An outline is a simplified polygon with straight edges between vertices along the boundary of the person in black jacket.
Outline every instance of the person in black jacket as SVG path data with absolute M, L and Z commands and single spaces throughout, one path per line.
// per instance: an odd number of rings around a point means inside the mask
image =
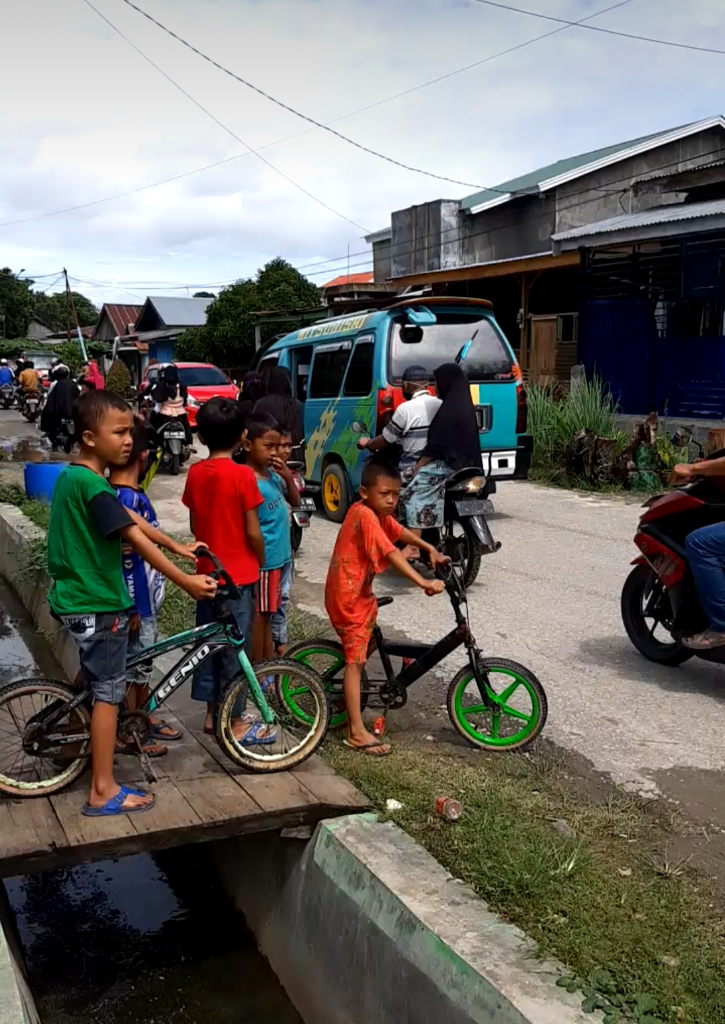
M 266 384 L 267 394 L 258 400 L 254 406 L 254 413 L 269 415 L 291 435 L 294 447 L 298 447 L 304 439 L 303 412 L 302 403 L 293 396 L 290 373 L 284 368 L 276 365 L 263 370 L 263 378 Z
M 48 394 L 46 402 L 41 413 L 40 426 L 41 431 L 47 435 L 54 449 L 58 446 L 62 420 L 73 420 L 75 404 L 80 395 L 80 389 L 75 381 L 70 376 L 69 368 L 65 367 L 55 369 L 55 380 Z

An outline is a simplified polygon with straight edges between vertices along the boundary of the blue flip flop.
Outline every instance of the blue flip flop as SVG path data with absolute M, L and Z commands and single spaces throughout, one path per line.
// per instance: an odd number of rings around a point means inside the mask
M 149 804 L 135 807 L 124 807 L 124 802 L 127 796 L 148 796 L 145 792 L 121 785 L 119 792 L 102 807 L 93 807 L 88 804 L 83 805 L 81 813 L 85 816 L 91 817 L 106 816 L 116 816 L 122 814 L 140 813 L 148 810 L 155 805 L 155 796 Z
M 258 721 L 251 725 L 240 742 L 242 746 L 263 745 L 271 745 L 275 743 L 277 738 L 276 734 L 276 730 L 265 736 L 260 737 L 259 734 L 262 729 L 266 728 L 265 723 Z

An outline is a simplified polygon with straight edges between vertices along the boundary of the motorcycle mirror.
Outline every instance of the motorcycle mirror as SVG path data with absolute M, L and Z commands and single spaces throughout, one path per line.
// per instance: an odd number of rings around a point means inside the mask
M 682 427 L 673 433 L 671 440 L 674 445 L 682 447 L 688 445 L 692 442 L 693 434 L 691 429 L 687 427 Z
M 360 434 L 364 434 L 368 433 L 368 429 L 364 423 L 365 422 L 355 421 L 351 425 L 351 430 L 355 433 Z

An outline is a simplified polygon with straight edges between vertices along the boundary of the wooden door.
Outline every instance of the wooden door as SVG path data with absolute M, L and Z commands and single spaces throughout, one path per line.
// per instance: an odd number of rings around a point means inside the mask
M 556 349 L 558 333 L 558 317 L 531 317 L 531 345 L 529 379 L 532 383 L 543 383 L 555 379 L 556 361 Z

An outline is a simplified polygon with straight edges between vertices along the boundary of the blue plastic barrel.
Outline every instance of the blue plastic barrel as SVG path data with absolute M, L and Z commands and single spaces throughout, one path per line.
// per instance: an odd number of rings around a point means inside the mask
M 29 498 L 44 501 L 48 503 L 52 501 L 53 493 L 58 477 L 67 464 L 63 462 L 24 462 L 24 475 L 25 489 Z

